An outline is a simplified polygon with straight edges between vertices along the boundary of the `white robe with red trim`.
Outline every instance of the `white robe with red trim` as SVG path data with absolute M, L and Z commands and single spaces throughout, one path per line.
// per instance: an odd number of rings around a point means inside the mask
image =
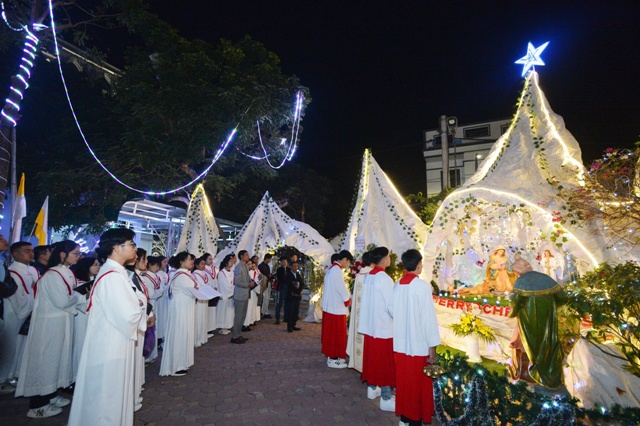
M 97 425 L 132 425 L 134 404 L 134 370 L 135 348 L 138 330 L 146 313 L 132 288 L 133 284 L 129 278 L 129 274 L 124 267 L 111 259 L 107 259 L 95 280 L 91 295 L 86 339 L 83 347 L 68 426 Z
M 73 291 L 75 277 L 72 271 L 66 266 L 59 265 L 48 270 L 38 281 L 36 295 L 29 332 L 25 346 L 15 396 L 25 396 L 46 395 L 54 392 L 59 388 L 69 387 L 73 380 L 72 355 L 74 317 L 77 313 L 76 305 L 84 300 L 84 297 Z
M 29 266 L 15 261 L 9 268 L 12 277 L 18 286 L 18 290 L 10 297 L 4 300 L 4 327 L 2 333 L 0 333 L 0 384 L 4 382 L 18 376 L 19 371 L 26 341 L 26 336 L 18 334 L 22 325 L 32 311 L 34 303 L 33 290 L 33 284 L 38 280 L 38 274 L 35 268 Z
M 78 312 L 74 318 L 74 332 L 72 356 L 73 356 L 73 372 L 74 382 L 76 379 L 82 350 L 86 336 L 86 331 L 88 323 L 88 314 L 86 310 L 89 301 L 81 296 L 79 296 L 81 302 L 77 306 Z M 78 281 L 76 287 L 86 283 Z
M 217 323 L 217 306 L 208 306 L 208 318 L 207 331 L 213 331 L 218 328 Z M 218 270 L 215 266 L 211 265 L 212 266 L 205 266 L 205 271 L 208 276 L 208 284 L 213 288 L 217 290 L 218 283 L 217 282 L 217 276 Z
M 429 356 L 429 347 L 435 347 L 441 343 L 434 302 L 432 295 L 432 285 L 416 276 L 409 284 L 400 284 L 401 280 L 395 285 L 391 302 L 387 307 L 388 311 L 393 318 L 393 335 L 394 351 L 411 356 Z
M 383 271 L 374 268 L 365 276 L 362 288 L 362 295 L 358 323 L 358 333 L 381 339 L 388 339 L 393 337 L 393 320 L 386 308 L 390 304 L 393 295 L 394 283 L 391 277 Z
M 322 308 L 324 312 L 336 315 L 347 315 L 350 311 L 345 303 L 349 301 L 351 297 L 346 284 L 342 270 L 337 263 L 334 263 L 327 272 L 324 279 L 324 284 L 322 296 Z
M 170 284 L 169 313 L 166 336 L 160 370 L 160 376 L 172 375 L 178 371 L 187 369 L 193 365 L 194 361 L 195 331 L 195 297 L 187 288 L 195 288 L 196 282 L 190 272 L 181 268 L 176 271 Z
M 148 290 L 150 300 L 149 301 L 153 307 L 153 314 L 155 317 L 155 328 L 156 343 L 151 353 L 146 357 L 146 361 L 154 361 L 158 356 L 158 348 L 157 341 L 159 332 L 158 331 L 159 325 L 158 312 L 163 301 L 163 291 L 161 278 L 155 273 L 148 271 L 141 274 L 142 279 Z
M 223 329 L 231 329 L 233 325 L 235 313 L 234 308 L 233 294 L 234 292 L 234 274 L 233 270 L 229 271 L 222 269 L 217 275 L 218 290 L 222 295 L 221 299 L 218 303 L 217 308 L 217 327 Z
M 160 280 L 161 289 L 155 292 L 158 294 L 156 316 L 157 314 L 156 327 L 156 339 L 164 339 L 166 334 L 166 327 L 168 316 L 168 296 L 167 291 L 169 284 L 169 279 L 168 275 L 165 271 L 161 270 L 156 273 Z
M 195 307 L 195 347 L 198 347 L 208 342 L 208 312 L 209 314 L 208 300 L 197 300 Z M 199 287 L 206 286 L 208 285 L 209 277 L 205 271 L 195 270 L 192 273 L 197 282 Z
M 260 320 L 260 308 L 258 305 L 258 300 L 260 293 L 260 283 L 261 275 L 259 271 L 256 269 L 249 272 L 250 279 L 257 284 L 250 292 L 250 298 L 249 296 L 247 311 L 243 325 L 245 326 L 249 326 Z

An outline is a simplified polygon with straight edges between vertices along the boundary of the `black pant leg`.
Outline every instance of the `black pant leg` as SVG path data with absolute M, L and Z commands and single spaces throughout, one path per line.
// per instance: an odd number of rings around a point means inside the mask
M 35 409 L 43 407 L 49 404 L 51 399 L 55 398 L 57 396 L 57 392 L 53 392 L 53 393 L 46 395 L 39 395 L 30 397 L 29 404 L 29 408 L 31 409 Z

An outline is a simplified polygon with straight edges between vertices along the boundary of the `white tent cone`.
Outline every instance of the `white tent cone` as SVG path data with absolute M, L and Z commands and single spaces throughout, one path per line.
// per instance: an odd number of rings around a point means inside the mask
M 370 244 L 386 247 L 400 257 L 407 249 L 415 249 L 422 250 L 425 243 L 428 231 L 427 227 L 409 206 L 368 150 L 364 152 L 360 182 L 355 206 L 352 212 L 346 232 L 341 243 L 341 249 L 348 250 L 357 257 Z
M 219 231 L 205 192 L 202 183 L 196 187 L 193 193 L 189 205 L 184 225 L 176 251 L 177 252 L 186 251 L 199 257 L 206 253 L 216 256 L 217 250 L 217 241 L 219 237 Z
M 262 199 L 234 240 L 216 256 L 215 261 L 217 266 L 228 253 L 236 253 L 240 250 L 246 250 L 252 255 L 256 255 L 261 258 L 268 252 L 284 246 L 294 247 L 311 258 L 315 263 L 329 267 L 331 255 L 335 252 L 327 240 L 308 224 L 293 219 L 284 213 L 266 191 Z
M 538 83 L 538 73 L 529 72 L 516 114 L 509 129 L 495 144 L 474 175 L 461 187 L 448 196 L 437 211 L 425 247 L 425 268 L 441 287 L 458 280 L 470 285 L 482 283 L 489 251 L 499 245 L 505 246 L 509 256 L 519 253 L 537 267 L 536 256 L 549 249 L 558 261 L 569 263 L 563 271 L 566 279 L 574 266 L 580 273 L 590 270 L 606 258 L 605 245 L 596 223 L 578 222 L 558 194 L 558 185 L 567 188 L 577 188 L 581 185 L 585 169 L 581 160 L 581 153 L 578 143 L 565 127 L 563 119 L 552 111 Z

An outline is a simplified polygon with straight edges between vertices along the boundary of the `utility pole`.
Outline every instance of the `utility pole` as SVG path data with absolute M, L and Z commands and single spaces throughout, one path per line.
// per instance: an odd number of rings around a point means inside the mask
M 447 116 L 443 115 L 440 118 L 440 132 L 442 155 L 442 183 L 443 189 L 450 188 L 449 158 L 448 143 L 448 135 Z
M 10 164 L 11 188 L 10 211 L 10 227 L 9 238 L 13 232 L 14 217 L 16 204 L 17 192 L 17 183 L 16 160 L 16 128 L 15 126 L 11 128 L 11 155 Z M 12 243 L 16 241 L 10 241 Z

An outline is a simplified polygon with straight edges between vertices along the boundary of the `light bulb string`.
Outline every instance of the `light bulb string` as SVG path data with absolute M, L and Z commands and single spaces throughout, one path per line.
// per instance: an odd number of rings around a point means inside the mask
M 7 26 L 9 28 L 14 31 L 19 32 L 24 30 L 26 28 L 22 27 L 13 27 L 10 23 L 6 14 L 5 3 L 4 1 L 1 1 L 0 4 L 2 18 Z
M 225 142 L 221 144 L 209 165 L 199 174 L 193 179 L 187 183 L 173 189 L 160 191 L 143 190 L 132 186 L 119 179 L 98 157 L 88 142 L 73 106 L 62 68 L 62 64 L 60 56 L 54 17 L 52 0 L 48 0 L 52 32 L 58 68 L 65 93 L 74 121 L 82 139 L 89 152 L 94 159 L 107 174 L 119 184 L 132 191 L 149 195 L 165 195 L 175 193 L 191 186 L 206 176 L 211 169 L 217 162 L 228 148 L 236 134 L 238 127 L 249 111 L 253 103 L 253 101 L 245 111 L 235 128 L 231 131 Z M 298 90 L 296 104 L 294 114 L 294 123 L 291 135 L 295 134 L 296 143 L 299 129 L 300 113 L 303 97 Z M 289 148 L 285 160 L 290 160 L 295 149 L 291 153 L 291 146 L 294 142 L 292 139 L 292 143 Z M 268 155 L 263 144 L 263 149 L 265 153 L 265 159 L 269 162 Z M 258 160 L 261 158 L 249 157 Z

